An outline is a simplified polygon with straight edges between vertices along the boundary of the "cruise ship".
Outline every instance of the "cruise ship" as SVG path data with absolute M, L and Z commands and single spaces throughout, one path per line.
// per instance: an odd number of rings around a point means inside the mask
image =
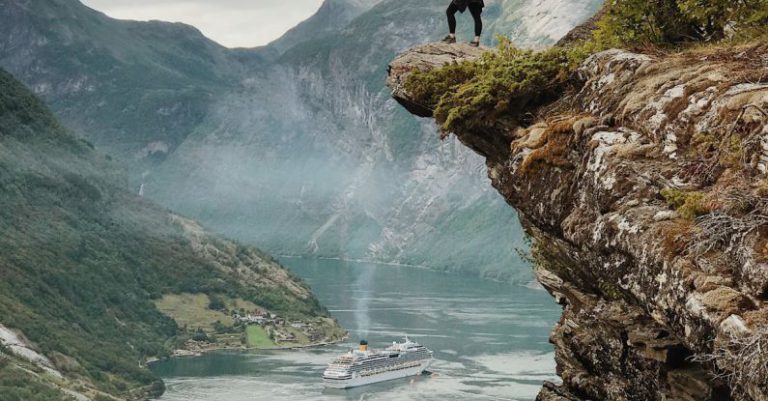
M 432 351 L 421 345 L 406 338 L 403 343 L 392 342 L 392 345 L 380 351 L 369 349 L 367 341 L 361 340 L 358 350 L 352 350 L 336 358 L 323 373 L 323 381 L 326 387 L 343 389 L 422 374 L 428 368 L 432 361 Z

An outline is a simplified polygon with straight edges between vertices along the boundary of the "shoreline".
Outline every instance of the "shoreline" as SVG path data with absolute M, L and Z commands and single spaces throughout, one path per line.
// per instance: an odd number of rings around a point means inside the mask
M 316 343 L 296 345 L 286 345 L 267 348 L 251 347 L 217 347 L 195 351 L 179 349 L 173 351 L 172 355 L 167 357 L 161 358 L 152 357 L 145 360 L 144 364 L 148 367 L 155 364 L 173 359 L 192 358 L 200 357 L 210 353 L 224 351 L 237 351 L 241 352 L 264 351 L 285 351 L 324 347 L 341 343 L 349 338 L 348 334 L 340 339 L 333 341 L 328 341 Z
M 420 265 L 392 262 L 375 261 L 363 259 L 351 259 L 338 257 L 318 256 L 275 254 L 273 256 L 282 265 L 280 258 L 290 259 L 313 260 L 348 262 L 362 264 L 369 264 L 388 267 L 403 267 L 419 269 L 443 274 L 476 277 L 482 280 L 503 284 L 508 284 L 512 286 L 520 286 L 539 290 L 543 290 L 535 276 L 530 280 L 526 281 L 518 280 L 505 280 L 494 278 L 484 277 L 480 275 L 462 271 L 452 270 L 447 270 L 435 267 L 424 265 Z M 289 266 L 284 267 L 290 270 Z
M 369 264 L 393 267 L 407 267 L 428 270 L 440 272 L 440 269 L 424 265 L 406 264 L 408 263 L 389 262 L 377 261 L 365 259 L 352 259 L 339 257 L 319 256 L 294 255 L 282 254 L 275 254 L 274 257 L 279 258 L 293 259 L 316 260 L 338 261 L 343 262 L 349 262 L 363 264 Z

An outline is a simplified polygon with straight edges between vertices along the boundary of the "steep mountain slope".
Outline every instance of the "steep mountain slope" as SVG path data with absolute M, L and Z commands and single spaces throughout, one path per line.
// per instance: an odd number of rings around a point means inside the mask
M 147 54 L 136 59 L 143 71 L 172 71 L 177 80 L 161 80 L 161 87 L 153 91 L 122 79 L 125 64 L 90 76 L 99 82 L 114 82 L 115 93 L 93 97 L 84 92 L 67 92 L 67 97 L 41 90 L 67 78 L 43 74 L 23 63 L 22 43 L 47 43 L 33 48 L 55 48 L 90 69 L 94 63 L 83 58 L 103 46 L 89 42 L 90 32 L 77 36 L 82 48 L 61 48 L 62 38 L 39 29 L 38 13 L 20 0 L 12 0 L 10 8 L 23 17 L 6 14 L 13 49 L 3 45 L 0 62 L 39 90 L 70 126 L 82 128 L 98 147 L 120 159 L 149 197 L 204 222 L 208 226 L 276 253 L 327 256 L 411 264 L 473 272 L 503 279 L 529 279 L 512 245 L 507 249 L 490 246 L 492 238 L 504 237 L 512 244 L 523 246 L 516 216 L 494 192 L 488 190 L 482 160 L 456 143 L 433 144 L 434 128 L 397 109 L 384 90 L 385 63 L 399 50 L 443 35 L 445 0 L 327 1 L 315 16 L 266 49 L 226 51 L 193 34 L 153 35 L 151 44 L 124 28 L 135 25 L 149 32 L 174 25 L 156 23 L 147 25 L 110 20 L 70 0 L 44 0 L 49 14 L 61 6 L 98 26 L 115 26 L 121 40 Z M 557 37 L 533 29 L 543 20 L 562 21 L 565 27 L 596 4 L 586 0 L 575 3 L 555 2 L 551 11 L 538 2 L 488 2 L 486 42 L 493 43 L 492 33 L 514 28 L 514 38 L 529 44 L 553 42 Z M 175 71 L 184 63 L 163 56 L 168 49 L 205 60 L 198 75 Z M 145 96 L 112 106 L 127 88 L 127 93 L 157 94 L 165 100 L 149 103 Z M 58 59 L 36 49 L 35 58 L 43 66 L 58 64 Z M 461 18 L 460 31 L 466 37 L 471 26 L 465 15 Z M 70 104 L 91 111 L 80 115 L 68 115 Z M 119 121 L 132 121 L 132 126 L 114 128 Z M 408 134 L 416 129 L 423 133 L 418 138 Z
M 190 334 L 156 309 L 154 302 L 164 294 L 202 293 L 251 302 L 290 319 L 308 320 L 327 315 L 305 285 L 260 251 L 209 234 L 197 225 L 124 190 L 128 183 L 109 160 L 94 151 L 91 145 L 66 131 L 36 97 L 4 71 L 0 70 L 0 255 L 0 387 L 3 400 L 63 399 L 62 391 L 74 391 L 94 399 L 101 392 L 132 399 L 162 392 L 164 385 L 143 366 L 145 358 L 165 356 L 186 340 Z
M 489 4 L 486 15 L 490 22 L 486 28 L 492 38 L 499 34 L 512 38 L 517 45 L 525 47 L 537 47 L 554 43 L 576 26 L 593 16 L 595 12 L 605 2 L 601 0 L 587 0 L 572 2 L 565 2 L 561 0 L 539 0 L 535 1 L 523 0 L 500 0 Z
M 305 250 L 326 256 L 340 256 L 413 264 L 475 272 L 503 279 L 520 279 L 528 273 L 512 266 L 520 264 L 513 246 L 505 250 L 488 246 L 490 238 L 505 238 L 509 243 L 523 246 L 515 215 L 488 189 L 482 160 L 453 142 L 433 144 L 434 128 L 411 117 L 396 108 L 383 89 L 386 61 L 405 47 L 439 37 L 444 29 L 444 1 L 383 1 L 350 22 L 345 29 L 326 37 L 306 41 L 291 48 L 278 60 L 275 71 L 266 72 L 269 83 L 254 89 L 246 88 L 222 102 L 220 114 L 213 114 L 204 139 L 192 138 L 158 171 L 148 188 L 167 204 L 198 217 L 221 230 L 245 238 L 256 238 L 270 250 L 288 253 Z M 290 203 L 296 206 L 275 217 L 267 203 Z M 217 197 L 217 201 L 196 202 L 202 192 Z M 469 27 L 465 20 L 461 27 L 465 35 Z M 406 134 L 416 130 L 423 134 L 416 137 Z M 217 202 L 234 205 L 218 209 Z M 236 214 L 231 210 L 248 210 Z
M 383 0 L 328 0 L 323 2 L 319 10 L 308 19 L 291 29 L 278 39 L 270 43 L 268 47 L 281 53 L 300 43 L 304 42 L 310 39 L 339 33 L 350 21 Z
M 196 29 L 186 25 L 161 22 L 139 22 L 114 20 L 73 0 L 1 0 L 0 6 L 0 65 L 13 73 L 37 94 L 44 97 L 68 127 L 87 134 L 90 141 L 105 152 L 129 163 L 134 174 L 139 174 L 175 148 L 203 118 L 214 95 L 227 88 L 237 75 L 237 54 L 207 39 Z

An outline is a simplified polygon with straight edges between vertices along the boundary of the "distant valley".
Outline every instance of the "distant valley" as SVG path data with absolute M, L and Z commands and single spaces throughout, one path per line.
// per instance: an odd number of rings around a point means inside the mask
M 275 340 L 296 345 L 339 340 L 345 333 L 311 293 L 308 286 L 261 251 L 212 234 L 193 221 L 174 214 L 125 190 L 128 181 L 108 158 L 94 150 L 92 144 L 67 132 L 40 100 L 0 68 L 0 237 L 0 398 L 4 400 L 43 401 L 81 399 L 140 399 L 163 392 L 163 383 L 146 368 L 147 361 L 170 356 L 176 349 L 188 350 L 271 345 L 249 341 L 259 328 L 235 322 L 235 314 L 268 313 L 280 318 L 270 329 Z M 192 296 L 203 301 L 196 304 L 184 300 Z M 283 323 L 293 323 L 301 328 L 300 333 Z M 280 333 L 292 333 L 294 338 L 280 338 Z
M 394 54 L 414 44 L 438 38 L 444 31 L 444 1 L 369 1 L 327 0 L 317 14 L 265 48 L 232 50 L 221 47 L 186 25 L 156 22 L 144 23 L 113 20 L 72 0 L 12 1 L 0 11 L 0 63 L 45 99 L 67 126 L 85 135 L 99 149 L 115 158 L 129 172 L 131 190 L 157 201 L 213 229 L 276 254 L 333 257 L 415 265 L 466 272 L 508 281 L 530 281 L 531 274 L 514 249 L 526 246 L 514 211 L 488 186 L 483 160 L 454 141 L 437 143 L 432 123 L 419 121 L 395 106 L 384 87 L 385 67 Z M 486 11 L 488 45 L 496 33 L 509 34 L 523 45 L 550 44 L 596 9 L 599 1 L 539 5 L 509 0 L 488 3 Z M 466 37 L 468 24 L 460 26 Z

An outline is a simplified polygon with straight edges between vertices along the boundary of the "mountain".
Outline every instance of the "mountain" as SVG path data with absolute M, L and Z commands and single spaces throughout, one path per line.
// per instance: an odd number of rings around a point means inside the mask
M 488 187 L 483 160 L 453 141 L 434 144 L 434 128 L 402 112 L 390 99 L 384 85 L 387 61 L 397 52 L 413 44 L 433 40 L 444 32 L 444 1 L 382 1 L 350 22 L 345 28 L 329 36 L 308 39 L 283 53 L 271 71 L 258 71 L 269 76 L 259 88 L 246 88 L 223 100 L 220 113 L 211 113 L 210 126 L 198 137 L 191 138 L 149 180 L 148 186 L 163 203 L 197 217 L 216 228 L 244 240 L 252 238 L 276 253 L 312 252 L 319 255 L 402 263 L 473 272 L 505 280 L 527 280 L 528 274 L 513 248 L 525 246 L 515 214 Z M 504 238 L 512 246 L 505 250 L 490 246 L 493 238 Z M 265 204 L 292 204 L 277 216 Z M 200 196 L 216 198 L 198 203 Z M 465 19 L 462 28 L 465 33 L 470 27 Z
M 2 0 L 0 4 L 0 34 L 4 38 L 0 43 L 0 64 L 21 80 L 38 95 L 44 97 L 69 128 L 87 134 L 90 141 L 99 148 L 119 158 L 132 162 L 139 172 L 171 151 L 200 123 L 216 93 L 225 89 L 238 76 L 236 54 L 209 40 L 191 26 L 154 21 L 150 22 L 117 21 L 72 0 L 46 0 L 42 1 Z
M 328 332 L 337 331 L 307 286 L 259 250 L 208 233 L 195 222 L 176 215 L 126 190 L 128 182 L 109 158 L 95 151 L 90 143 L 69 133 L 37 97 L 6 72 L 0 69 L 0 249 L 0 363 L 0 399 L 9 400 L 106 399 L 108 393 L 122 399 L 137 399 L 163 392 L 163 383 L 145 367 L 145 359 L 168 356 L 173 349 L 185 347 L 197 327 L 181 327 L 173 314 L 160 313 L 159 302 L 188 294 L 266 309 L 285 318 L 331 325 Z
M 383 0 L 325 0 L 321 5 L 318 11 L 309 18 L 288 31 L 276 40 L 269 44 L 269 48 L 273 49 L 280 53 L 284 52 L 297 44 L 304 42 L 308 39 L 337 34 L 352 20 L 378 3 Z
M 67 125 L 85 133 L 98 148 L 114 156 L 128 171 L 136 191 L 142 183 L 146 196 L 196 219 L 213 229 L 276 254 L 323 256 L 407 264 L 474 273 L 503 280 L 526 281 L 532 278 L 514 248 L 525 247 L 517 217 L 488 186 L 483 159 L 451 140 L 435 145 L 433 126 L 398 109 L 384 87 L 386 63 L 398 52 L 414 44 L 436 39 L 445 33 L 443 0 L 327 1 L 313 17 L 267 48 L 227 50 L 210 42 L 193 29 L 160 22 L 142 23 L 112 20 L 71 0 L 42 0 L 31 5 L 20 0 L 4 0 L 0 62 L 43 96 Z M 555 21 L 559 27 L 575 24 L 579 15 L 589 16 L 596 1 L 546 2 L 548 9 L 538 2 L 488 1 L 486 43 L 493 44 L 493 34 L 508 29 L 525 44 L 550 44 L 559 38 L 543 34 L 542 21 Z M 460 19 L 460 35 L 468 37 L 471 26 L 465 15 Z M 490 244 L 501 237 L 511 246 L 503 250 Z M 106 52 L 110 67 L 99 69 L 106 62 L 90 57 Z M 130 75 L 125 71 L 142 71 L 152 80 Z M 52 18 L 63 10 L 77 18 Z M 82 28 L 74 32 L 67 27 L 75 22 Z M 157 82 L 149 89 L 143 81 Z M 130 57 L 117 57 L 130 49 Z
M 491 37 L 502 35 L 512 38 L 516 44 L 526 47 L 539 47 L 552 44 L 567 34 L 574 28 L 594 15 L 604 2 L 603 0 L 583 0 L 572 2 L 568 2 L 561 0 L 540 0 L 536 1 L 518 0 L 500 0 L 493 2 L 489 2 L 485 14 L 489 22 L 486 28 Z

